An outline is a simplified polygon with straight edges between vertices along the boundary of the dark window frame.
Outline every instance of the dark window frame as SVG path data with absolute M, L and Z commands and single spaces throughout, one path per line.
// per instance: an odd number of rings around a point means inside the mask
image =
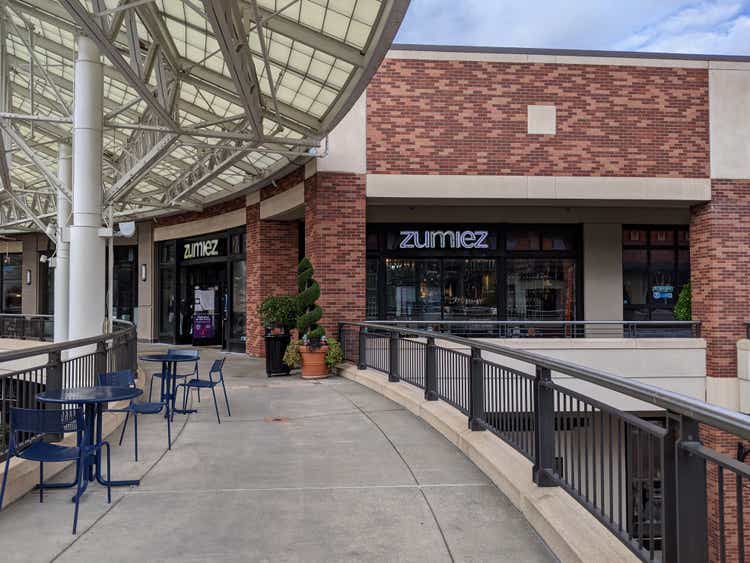
M 623 224 L 622 229 L 622 252 L 629 250 L 638 250 L 645 251 L 646 255 L 645 273 L 648 285 L 645 304 L 626 304 L 623 297 L 623 319 L 628 320 L 633 320 L 632 312 L 646 310 L 649 318 L 642 320 L 652 320 L 655 312 L 669 309 L 673 311 L 679 294 L 682 289 L 681 277 L 684 272 L 680 267 L 679 255 L 680 251 L 688 251 L 687 284 L 690 280 L 690 266 L 689 253 L 690 249 L 689 226 L 685 224 L 675 225 L 645 225 L 641 224 L 629 225 Z M 674 291 L 673 302 L 670 306 L 654 301 L 651 290 L 651 284 L 651 251 L 673 251 L 673 266 L 672 271 L 674 282 Z M 657 231 L 673 231 L 673 241 L 671 245 L 653 244 L 651 233 Z M 645 241 L 641 244 L 625 244 L 625 233 L 630 230 L 641 230 L 646 231 Z M 679 232 L 688 232 L 687 245 L 680 244 Z M 625 265 L 623 256 L 623 288 L 625 281 Z

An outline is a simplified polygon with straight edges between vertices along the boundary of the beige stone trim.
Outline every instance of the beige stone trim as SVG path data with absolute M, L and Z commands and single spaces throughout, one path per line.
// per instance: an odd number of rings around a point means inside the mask
M 304 195 L 304 181 L 285 191 L 271 197 L 260 202 L 260 220 L 270 220 L 275 219 L 280 220 L 287 219 L 290 214 L 296 215 L 300 208 L 304 207 L 305 200 Z
M 638 559 L 585 509 L 559 487 L 539 488 L 532 481 L 532 464 L 515 450 L 488 432 L 473 432 L 468 430 L 466 417 L 442 401 L 429 402 L 424 400 L 422 391 L 405 383 L 388 383 L 386 377 L 371 370 L 360 370 L 348 363 L 338 370 L 340 374 L 373 390 L 401 405 L 439 431 L 477 465 L 523 514 L 558 558 L 564 562 L 634 562 Z
M 230 212 L 215 216 L 184 223 L 174 225 L 155 227 L 153 236 L 155 242 L 166 240 L 170 240 L 206 234 L 226 230 L 230 228 L 246 225 L 246 213 L 244 207 Z
M 603 57 L 579 55 L 547 55 L 516 53 L 468 52 L 453 52 L 428 50 L 424 51 L 419 51 L 392 49 L 387 53 L 386 58 L 397 59 L 467 61 L 506 63 L 574 64 L 589 65 L 616 66 L 655 67 L 708 69 L 710 64 L 727 64 L 723 61 L 709 61 L 681 59 L 646 58 L 636 57 Z M 735 65 L 742 63 L 729 63 Z
M 553 201 L 557 200 L 618 201 L 703 202 L 711 199 L 711 181 L 707 178 L 614 177 L 517 176 L 367 174 L 367 197 L 378 198 L 434 198 L 538 200 Z
M 260 202 L 260 190 L 251 193 L 246 196 L 246 206 L 250 206 L 256 204 Z
M 738 391 L 738 378 L 730 377 L 709 377 L 706 377 L 706 402 L 715 405 L 735 411 L 740 410 L 740 399 Z
M 0 241 L 0 253 L 21 253 L 23 250 L 23 241 Z

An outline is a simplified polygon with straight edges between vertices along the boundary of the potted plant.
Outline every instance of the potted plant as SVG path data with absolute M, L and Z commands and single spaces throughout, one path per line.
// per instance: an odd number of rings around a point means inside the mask
M 326 338 L 327 347 L 328 349 L 325 355 L 325 362 L 329 370 L 344 361 L 344 356 L 342 348 L 340 344 L 336 339 L 330 338 Z M 301 363 L 301 353 L 300 351 L 301 341 L 297 339 L 292 339 L 287 347 L 284 355 L 283 362 L 290 368 L 299 368 Z
M 290 330 L 296 324 L 297 310 L 297 301 L 295 297 L 283 295 L 281 296 L 272 296 L 265 299 L 258 308 L 258 313 L 265 330 L 265 342 L 266 372 L 269 377 L 279 375 L 289 375 L 290 367 L 283 362 L 283 354 L 291 339 Z
M 686 283 L 682 288 L 679 294 L 674 310 L 675 319 L 679 321 L 688 321 L 692 320 L 691 293 L 691 288 L 690 283 Z
M 306 256 L 300 262 L 298 266 L 297 285 L 298 285 L 297 308 L 299 315 L 297 319 L 297 327 L 299 331 L 301 342 L 299 348 L 301 363 L 302 377 L 308 379 L 328 377 L 329 368 L 325 361 L 326 354 L 328 350 L 324 328 L 318 324 L 323 314 L 322 308 L 316 303 L 320 295 L 320 286 L 313 277 L 314 271 L 312 264 Z

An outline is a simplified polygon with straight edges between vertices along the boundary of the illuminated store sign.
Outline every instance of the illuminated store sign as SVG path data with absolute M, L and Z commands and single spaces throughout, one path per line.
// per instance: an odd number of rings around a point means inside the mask
M 219 244 L 225 241 L 222 239 L 209 239 L 205 240 L 190 242 L 183 243 L 183 260 L 187 260 L 223 256 L 225 253 L 224 244 Z
M 488 249 L 488 230 L 447 230 L 417 231 L 403 230 L 399 233 L 401 237 L 399 249 Z

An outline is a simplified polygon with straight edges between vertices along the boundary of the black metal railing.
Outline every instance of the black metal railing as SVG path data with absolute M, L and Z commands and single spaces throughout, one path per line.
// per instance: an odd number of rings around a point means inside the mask
M 560 486 L 644 561 L 671 561 L 743 560 L 747 533 L 744 528 L 745 513 L 750 507 L 750 466 L 702 443 L 701 432 L 719 433 L 727 444 L 750 440 L 750 417 L 673 392 L 605 372 L 489 342 L 391 324 L 369 323 L 339 323 L 339 334 L 347 361 L 388 374 L 389 381 L 404 381 L 423 389 L 426 400 L 443 400 L 467 415 L 469 429 L 491 431 L 533 463 L 532 476 L 539 487 Z M 621 410 L 615 403 L 623 396 L 646 403 L 640 414 Z M 596 397 L 576 390 L 581 382 L 594 386 Z M 569 377 L 557 380 L 552 375 Z
M 45 390 L 94 386 L 97 373 L 125 369 L 135 370 L 137 366 L 137 342 L 135 325 L 122 321 L 115 321 L 113 332 L 104 335 L 65 342 L 16 350 L 0 353 L 0 370 L 8 370 L 0 375 L 0 459 L 4 459 L 7 447 L 9 414 L 10 407 L 33 408 L 42 408 L 42 404 L 36 400 L 36 394 Z M 39 436 L 28 434 L 23 437 L 22 447 Z
M 397 321 L 374 321 L 382 324 L 431 331 L 465 337 L 490 338 L 665 338 L 700 338 L 700 322 L 696 321 L 532 321 L 462 320 L 399 320 Z
M 50 341 L 53 339 L 54 324 L 53 317 L 48 315 L 0 314 L 0 338 L 27 339 L 31 340 Z

